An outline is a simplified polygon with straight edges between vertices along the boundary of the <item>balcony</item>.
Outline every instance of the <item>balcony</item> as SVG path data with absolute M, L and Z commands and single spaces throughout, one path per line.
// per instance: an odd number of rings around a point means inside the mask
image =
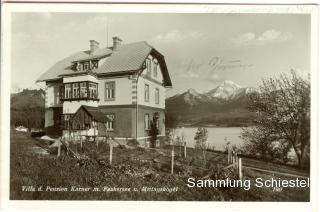
M 98 84 L 93 82 L 85 81 L 81 81 L 83 82 L 78 82 L 66 83 L 62 86 L 60 92 L 61 96 L 60 101 L 87 101 L 91 100 L 95 101 L 99 101 L 98 94 Z
M 75 98 L 71 97 L 73 98 L 61 98 L 60 101 L 87 101 L 91 100 L 95 101 L 99 101 L 100 99 L 96 97 L 73 97 Z

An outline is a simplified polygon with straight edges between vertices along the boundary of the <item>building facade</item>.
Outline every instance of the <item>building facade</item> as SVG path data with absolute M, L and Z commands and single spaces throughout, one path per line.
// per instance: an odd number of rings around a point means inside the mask
M 87 106 L 90 108 L 96 108 L 100 111 L 97 114 L 106 116 L 105 130 L 108 135 L 113 137 L 118 140 L 135 140 L 142 144 L 150 138 L 150 124 L 154 116 L 158 117 L 157 122 L 160 137 L 165 135 L 165 96 L 166 88 L 172 87 L 171 81 L 163 55 L 154 48 L 145 42 L 139 42 L 128 44 L 121 44 L 121 39 L 117 37 L 113 37 L 113 47 L 100 48 L 98 42 L 90 40 L 90 50 L 78 52 L 58 62 L 54 65 L 38 79 L 38 82 L 46 82 L 46 102 L 45 127 L 48 135 L 70 136 L 76 129 L 73 127 L 71 131 L 73 117 L 82 106 Z M 95 124 L 84 123 L 86 133 L 92 133 Z M 99 134 L 99 129 L 94 129 L 95 135 Z M 77 130 L 84 130 L 82 127 Z

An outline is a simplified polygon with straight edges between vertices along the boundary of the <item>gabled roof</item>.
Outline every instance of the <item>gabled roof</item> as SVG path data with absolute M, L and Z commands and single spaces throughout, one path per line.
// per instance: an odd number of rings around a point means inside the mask
M 100 73 L 114 72 L 129 71 L 133 71 L 137 70 L 141 68 L 145 60 L 150 53 L 152 49 L 152 47 L 145 42 L 137 42 L 139 43 L 134 43 L 122 45 L 107 58 L 106 62 L 99 67 L 97 71 L 98 75 Z
M 82 105 L 77 111 L 75 114 L 75 115 L 82 109 L 88 113 L 92 118 L 93 120 L 97 122 L 104 123 L 108 122 L 109 120 L 99 109 L 98 107 L 94 107 L 90 106 Z
M 164 86 L 172 86 L 171 80 L 169 75 L 163 55 L 161 54 L 155 49 L 146 42 L 142 41 L 144 42 L 139 42 L 127 44 L 123 44 L 115 51 L 112 50 L 112 48 L 102 48 L 95 50 L 91 55 L 89 51 L 81 51 L 74 54 L 58 62 L 54 65 L 37 80 L 37 82 L 44 81 L 48 81 L 52 80 L 61 79 L 62 75 L 70 75 L 76 72 L 71 68 L 72 63 L 76 61 L 80 61 L 94 59 L 106 58 L 105 62 L 99 66 L 99 68 L 95 71 L 99 77 L 99 75 L 114 75 L 126 73 L 135 73 L 142 69 L 145 61 L 149 54 L 154 54 L 157 58 L 161 67 L 162 73 L 164 77 Z

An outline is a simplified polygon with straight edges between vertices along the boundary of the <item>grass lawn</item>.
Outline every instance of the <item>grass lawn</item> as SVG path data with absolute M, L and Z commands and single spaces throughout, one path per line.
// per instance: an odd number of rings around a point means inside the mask
M 21 200 L 128 200 L 172 200 L 189 201 L 193 200 L 204 201 L 309 201 L 309 188 L 283 188 L 281 192 L 277 192 L 270 188 L 258 188 L 253 186 L 247 191 L 242 188 L 188 188 L 186 179 L 193 177 L 198 179 L 202 176 L 207 175 L 213 179 L 236 178 L 236 173 L 231 170 L 222 171 L 221 167 L 225 164 L 225 155 L 213 151 L 207 154 L 208 161 L 206 166 L 211 172 L 206 171 L 196 151 L 188 148 L 188 160 L 176 155 L 175 175 L 170 174 L 170 149 L 155 150 L 138 148 L 134 149 L 114 148 L 113 164 L 109 166 L 109 151 L 108 146 L 101 143 L 98 148 L 93 144 L 84 144 L 84 151 L 90 159 L 78 160 L 65 154 L 59 158 L 51 154 L 46 154 L 37 147 L 38 141 L 25 134 L 11 130 L 10 171 L 10 199 Z M 248 170 L 245 170 L 244 175 L 247 180 L 253 180 L 257 177 L 268 179 L 275 176 Z M 24 186 L 33 186 L 28 188 L 36 191 L 23 191 Z M 176 148 L 176 153 L 180 153 L 180 149 Z M 82 152 L 78 147 L 77 151 Z

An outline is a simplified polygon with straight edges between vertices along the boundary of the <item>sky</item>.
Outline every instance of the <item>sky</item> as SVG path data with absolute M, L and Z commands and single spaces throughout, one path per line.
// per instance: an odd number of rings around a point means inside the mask
M 95 13 L 14 13 L 12 19 L 11 53 L 12 92 L 25 88 L 41 88 L 35 82 L 37 78 L 59 60 L 81 50 L 89 50 L 89 40 L 93 39 L 101 43 L 99 47 L 112 46 L 112 36 L 119 36 L 126 43 L 141 41 L 146 41 L 164 55 L 173 85 L 167 92 L 168 97 L 192 88 L 200 92 L 205 92 L 214 88 L 226 80 L 232 81 L 243 87 L 257 87 L 261 82 L 262 78 L 277 76 L 281 73 L 289 73 L 292 68 L 302 75 L 307 75 L 310 70 L 310 16 L 303 14 L 215 14 L 211 13 L 193 14 L 161 14 Z

